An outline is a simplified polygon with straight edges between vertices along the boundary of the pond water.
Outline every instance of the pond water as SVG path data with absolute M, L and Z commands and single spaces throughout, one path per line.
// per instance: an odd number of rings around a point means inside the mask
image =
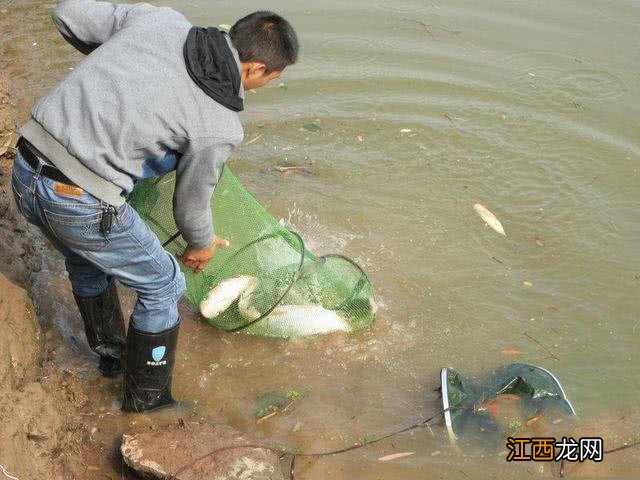
M 382 307 L 370 332 L 286 341 L 222 333 L 205 324 L 186 304 L 174 389 L 177 397 L 197 400 L 199 415 L 262 435 L 273 442 L 313 450 L 344 446 L 427 418 L 438 410 L 439 369 L 447 365 L 473 376 L 514 360 L 542 366 L 557 374 L 579 414 L 586 417 L 634 406 L 640 393 L 640 162 L 638 123 L 640 115 L 640 4 L 630 0 L 453 1 L 399 0 L 298 2 L 277 0 L 270 2 L 163 1 L 200 25 L 230 24 L 253 10 L 270 8 L 287 17 L 298 31 L 302 49 L 300 61 L 271 86 L 246 95 L 245 144 L 234 153 L 229 166 L 273 215 L 294 225 L 314 252 L 350 255 L 368 271 Z M 500 478 L 540 475 L 537 465 L 505 467 L 503 458 L 469 456 L 451 448 L 438 425 L 338 457 L 299 462 L 300 478 L 424 478 L 426 470 L 442 478 L 486 478 L 491 472 Z M 52 5 L 33 1 L 3 2 L 20 24 L 4 19 L 2 36 L 21 112 L 55 83 L 82 57 L 61 41 L 48 19 Z M 292 389 L 305 393 L 294 409 L 256 425 L 256 397 L 268 391 Z M 487 228 L 472 207 L 481 202 L 501 220 L 506 238 Z M 283 175 L 273 167 L 287 163 L 306 166 L 314 175 Z M 399 450 L 416 454 L 388 464 L 376 459 Z M 309 122 L 319 125 L 319 132 L 300 129 Z

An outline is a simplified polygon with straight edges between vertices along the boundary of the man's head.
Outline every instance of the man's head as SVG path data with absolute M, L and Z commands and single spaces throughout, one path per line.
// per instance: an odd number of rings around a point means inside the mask
M 293 64 L 297 61 L 299 48 L 296 33 L 288 21 L 273 12 L 267 11 L 257 11 L 237 21 L 230 30 L 229 34 L 234 45 L 238 52 L 242 66 L 242 84 L 245 89 L 252 89 L 261 87 L 278 77 L 287 66 Z

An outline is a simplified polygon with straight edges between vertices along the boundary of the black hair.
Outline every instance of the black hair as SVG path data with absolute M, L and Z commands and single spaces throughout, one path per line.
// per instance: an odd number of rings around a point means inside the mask
M 270 11 L 257 11 L 242 18 L 235 23 L 229 32 L 232 41 L 239 54 L 240 61 L 244 62 L 253 61 L 258 61 L 265 64 L 267 73 L 274 71 L 281 71 L 287 66 L 293 64 L 297 61 L 299 49 L 297 35 L 289 22 L 279 15 Z

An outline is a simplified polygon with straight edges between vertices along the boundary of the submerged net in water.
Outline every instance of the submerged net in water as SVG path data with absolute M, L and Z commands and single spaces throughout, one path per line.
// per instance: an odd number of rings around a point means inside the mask
M 216 250 L 216 255 L 203 272 L 196 273 L 185 267 L 187 287 L 186 296 L 193 306 L 197 306 L 212 325 L 223 330 L 236 331 L 259 335 L 286 337 L 318 334 L 336 331 L 352 331 L 370 327 L 375 317 L 376 309 L 373 288 L 364 271 L 352 259 L 339 255 L 317 256 L 307 250 L 301 237 L 278 223 L 242 185 L 228 167 L 224 167 L 212 199 L 212 210 L 216 234 L 230 241 L 230 247 Z M 137 185 L 128 200 L 169 251 L 175 255 L 182 253 L 187 245 L 179 233 L 172 214 L 175 174 L 171 173 L 161 177 L 144 181 Z
M 452 443 L 461 438 L 471 439 L 491 445 L 491 439 L 503 442 L 506 436 L 533 424 L 539 429 L 542 422 L 535 424 L 544 415 L 548 420 L 575 415 L 575 411 L 559 381 L 552 373 L 541 367 L 526 364 L 514 363 L 497 368 L 484 378 L 479 380 L 468 378 L 452 368 L 442 368 L 441 373 L 441 390 L 445 424 Z

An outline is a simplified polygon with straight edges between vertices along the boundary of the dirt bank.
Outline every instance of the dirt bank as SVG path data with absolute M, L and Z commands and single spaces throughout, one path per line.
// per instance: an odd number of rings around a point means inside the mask
M 33 247 L 26 233 L 26 222 L 20 217 L 11 204 L 12 194 L 10 180 L 11 167 L 14 156 L 13 148 L 16 138 L 16 112 L 9 90 L 10 85 L 8 75 L 0 70 L 0 154 L 0 207 L 0 260 L 1 270 L 13 281 L 23 286 L 27 286 L 30 273 L 38 269 L 38 262 L 34 255 Z
M 78 381 L 70 372 L 41 366 L 45 359 L 41 331 L 35 316 L 35 309 L 25 290 L 10 282 L 4 275 L 0 274 L 0 318 L 3 333 L 0 337 L 0 445 L 0 462 L 6 470 L 19 478 L 68 478 L 88 431 L 79 414 L 87 399 Z
M 12 200 L 10 175 L 16 137 L 16 110 L 12 97 L 8 75 L 2 71 L 0 77 L 0 326 L 0 416 L 0 464 L 10 473 L 19 478 L 82 478 L 72 473 L 77 464 L 78 454 L 88 432 L 86 424 L 81 420 L 80 411 L 88 399 L 73 372 L 56 369 L 48 360 L 48 351 L 44 344 L 44 336 L 36 317 L 35 308 L 25 288 L 29 289 L 32 274 L 40 270 L 40 260 L 36 254 L 26 223 L 16 210 Z

